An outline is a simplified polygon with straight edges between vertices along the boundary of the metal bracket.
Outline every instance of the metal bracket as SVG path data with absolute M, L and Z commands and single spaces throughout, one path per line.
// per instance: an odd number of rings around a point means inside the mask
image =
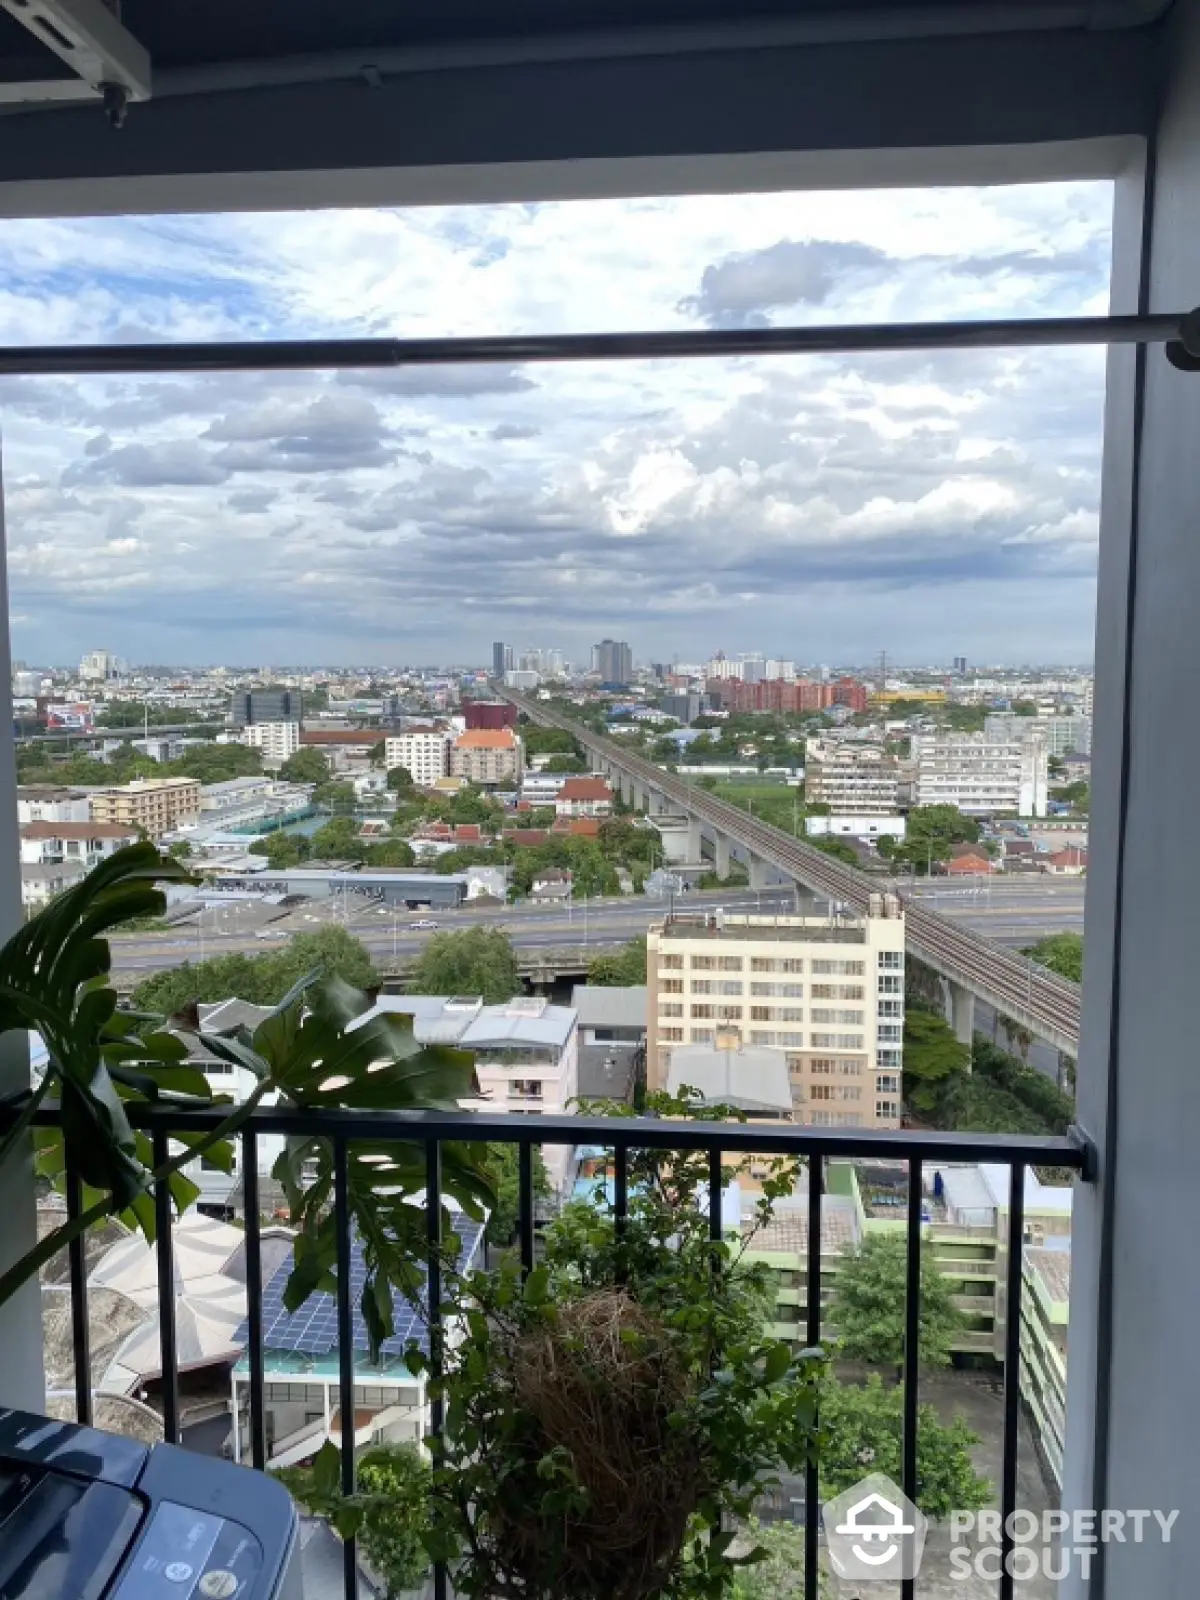
M 1168 341 L 1165 346 L 1166 359 L 1178 370 L 1188 372 L 1200 372 L 1200 308 L 1183 315 L 1180 321 L 1179 339 Z
M 101 100 L 112 125 L 120 127 L 127 103 L 151 98 L 152 82 L 150 54 L 124 26 L 106 0 L 0 0 L 0 6 L 68 67 L 74 76 L 0 83 L 0 102 L 33 103 L 63 100 Z
M 1071 1124 L 1066 1131 L 1066 1136 L 1080 1151 L 1082 1159 L 1079 1171 L 1080 1181 L 1091 1184 L 1097 1182 L 1099 1175 L 1099 1150 L 1091 1136 L 1078 1124 Z

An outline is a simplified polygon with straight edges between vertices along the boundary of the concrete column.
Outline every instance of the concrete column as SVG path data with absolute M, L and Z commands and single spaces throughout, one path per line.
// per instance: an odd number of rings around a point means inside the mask
M 959 1042 L 969 1047 L 973 1044 L 975 1013 L 975 996 L 972 991 L 950 981 L 947 985 L 949 1002 L 949 1020 Z
M 728 836 L 718 833 L 714 840 L 714 870 L 719 879 L 724 880 L 729 877 L 730 869 L 730 841 Z
M 689 824 L 686 859 L 688 864 L 698 863 L 702 858 L 702 833 L 700 819 L 691 815 L 688 820 Z
M 45 1403 L 40 1287 L 36 1278 L 0 1308 L 0 1404 L 41 1412 Z M 36 1196 L 31 1144 L 11 1153 L 0 1169 L 0 1271 L 25 1255 L 37 1242 Z M 0 861 L 6 864 L 0 874 L 0 941 L 8 938 L 22 926 L 16 787 L 15 746 L 10 736 L 0 740 Z M 0 663 L 0 727 L 12 729 L 9 617 L 2 469 L 0 464 Z M 0 1036 L 0 1096 L 16 1095 L 29 1085 L 29 1054 L 26 1034 L 14 1032 Z
M 1144 1507 L 1181 1511 L 1167 1544 L 1149 1534 L 1141 1543 L 1106 1543 L 1088 1581 L 1073 1568 L 1063 1596 L 1184 1595 L 1194 1591 L 1200 1559 L 1200 1463 L 1195 1446 L 1200 1410 L 1194 1336 L 1200 1311 L 1200 1248 L 1195 1179 L 1200 1123 L 1200 1074 L 1195 1070 L 1198 1008 L 1196 909 L 1200 902 L 1200 857 L 1195 848 L 1195 796 L 1200 779 L 1200 741 L 1182 736 L 1167 684 L 1191 683 L 1200 669 L 1200 373 L 1179 372 L 1157 348 L 1112 347 L 1108 357 L 1098 583 L 1091 842 L 1081 1046 L 1077 1072 L 1077 1118 L 1098 1146 L 1099 1182 L 1077 1186 L 1073 1214 L 1065 1510 Z M 1190 309 L 1200 297 L 1200 2 L 1180 0 L 1167 18 L 1161 45 L 1164 83 L 1152 188 L 1140 153 L 1117 180 L 1113 240 L 1113 311 Z
M 754 890 L 764 890 L 771 884 L 773 870 L 766 862 L 752 855 L 749 860 L 749 887 Z

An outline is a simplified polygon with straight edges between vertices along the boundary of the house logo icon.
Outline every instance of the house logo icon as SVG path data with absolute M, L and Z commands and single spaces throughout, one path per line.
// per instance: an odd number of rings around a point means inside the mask
M 873 1474 L 823 1505 L 822 1516 L 831 1565 L 839 1577 L 857 1580 L 872 1579 L 893 1581 L 915 1577 L 920 1567 L 928 1520 L 891 1480 L 882 1474 Z

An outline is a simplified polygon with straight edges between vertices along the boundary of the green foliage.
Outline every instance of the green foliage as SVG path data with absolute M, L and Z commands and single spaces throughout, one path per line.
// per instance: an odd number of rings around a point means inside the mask
M 311 747 L 302 747 L 284 761 L 279 770 L 279 776 L 286 781 L 302 784 L 319 784 L 327 781 L 330 775 L 329 761 L 319 749 Z
M 487 1004 L 502 1003 L 520 992 L 521 987 L 516 953 L 508 936 L 500 929 L 481 925 L 460 931 L 434 934 L 424 945 L 409 979 L 409 992 L 439 995 L 479 995 Z
M 178 863 L 142 843 L 117 852 L 32 920 L 0 950 L 0 1031 L 37 1029 L 47 1046 L 48 1066 L 41 1085 L 23 1098 L 0 1146 L 0 1163 L 22 1145 L 38 1105 L 53 1088 L 62 1107 L 59 1125 L 34 1130 L 38 1173 L 57 1187 L 65 1186 L 68 1155 L 84 1186 L 82 1213 L 51 1232 L 0 1277 L 1 1304 L 52 1255 L 103 1217 L 115 1214 L 153 1240 L 156 1222 L 153 1186 L 166 1182 L 177 1212 L 192 1203 L 199 1191 L 179 1170 L 200 1155 L 231 1170 L 230 1136 L 265 1098 L 299 1109 L 453 1110 L 472 1086 L 472 1058 L 459 1052 L 416 1045 L 410 1018 L 382 1014 L 363 1021 L 371 996 L 334 976 L 305 971 L 256 1029 L 204 1034 L 193 1015 L 173 1018 L 174 1033 L 163 1031 L 160 1018 L 116 1010 L 116 995 L 106 982 L 111 960 L 105 933 L 125 921 L 163 912 L 165 900 L 157 884 L 186 876 Z M 424 1152 L 418 1144 L 354 1141 L 349 1146 L 351 1222 L 363 1241 L 367 1272 L 362 1305 L 373 1360 L 390 1330 L 393 1288 L 409 1296 L 419 1292 L 426 1225 Z M 286 1302 L 293 1310 L 315 1289 L 335 1286 L 336 1250 L 331 1194 L 334 1154 L 330 1140 L 316 1135 L 293 1140 L 274 1168 L 299 1234 Z M 204 1074 L 188 1064 L 180 1032 L 192 1032 L 207 1051 L 252 1073 L 253 1091 L 209 1132 L 188 1131 L 188 1111 L 213 1102 Z M 444 1193 L 477 1218 L 493 1200 L 483 1146 L 443 1146 Z M 173 1139 L 184 1149 L 155 1168 L 150 1137 L 132 1130 L 125 1106 L 133 1100 L 171 1103 Z M 300 938 L 279 959 L 302 959 L 318 947 Z
M 358 822 L 351 816 L 335 816 L 311 836 L 311 852 L 318 859 L 366 861 L 368 853 L 368 842 L 361 837 Z
M 186 839 L 181 839 L 173 842 L 167 847 L 167 854 L 180 861 L 187 861 L 193 854 L 192 844 Z
M 542 754 L 561 754 L 579 756 L 581 752 L 573 736 L 566 731 L 551 727 L 545 727 L 522 720 L 519 731 L 528 758 Z M 578 708 L 571 707 L 569 714 L 578 715 Z
M 356 1463 L 356 1494 L 343 1497 L 339 1485 L 339 1454 L 328 1441 L 310 1465 L 279 1470 L 276 1475 L 297 1501 L 315 1515 L 326 1516 L 343 1537 L 356 1537 L 362 1556 L 383 1586 L 383 1600 L 400 1600 L 403 1592 L 420 1586 L 430 1566 L 423 1541 L 429 1530 L 428 1498 L 432 1475 L 429 1465 L 415 1444 L 381 1444 L 364 1453 Z
M 369 867 L 412 867 L 415 862 L 414 850 L 403 840 L 396 837 L 368 844 L 365 863 Z
M 1074 1101 L 1047 1076 L 998 1048 L 983 1037 L 976 1035 L 973 1052 L 973 1064 L 975 1073 L 1018 1101 L 1042 1123 L 1040 1131 L 1057 1135 L 1065 1133 L 1075 1117 Z
M 616 870 L 598 840 L 569 835 L 563 835 L 548 839 L 544 845 L 518 848 L 513 857 L 511 885 L 519 895 L 529 895 L 534 879 L 547 868 L 562 868 L 573 873 L 573 893 L 576 898 L 618 894 L 620 885 Z
M 388 790 L 400 794 L 409 795 L 415 790 L 415 781 L 411 772 L 407 767 L 400 765 L 387 770 L 386 785 Z
M 752 1516 L 741 1531 L 741 1539 L 752 1549 L 759 1553 L 759 1559 L 734 1571 L 728 1600 L 805 1600 L 805 1537 L 803 1528 L 789 1522 L 765 1523 Z
M 880 853 L 898 868 L 912 868 L 918 876 L 927 873 L 931 864 L 935 867 L 951 858 L 953 844 L 978 843 L 980 835 L 980 824 L 949 804 L 913 808 L 908 814 L 906 836 L 903 842 L 892 840 L 878 842 Z
M 1023 953 L 1042 966 L 1077 983 L 1082 982 L 1084 948 L 1082 935 L 1074 932 L 1063 932 L 1044 938 L 1031 947 L 1025 949 Z
M 508 1245 L 514 1239 L 520 1212 L 519 1157 L 517 1144 L 507 1142 L 488 1145 L 488 1171 L 495 1195 L 495 1202 L 488 1220 L 486 1235 L 488 1242 L 495 1246 Z M 531 1150 L 534 1198 L 546 1198 L 553 1191 L 540 1149 L 535 1146 Z
M 854 1250 L 844 1254 L 836 1278 L 831 1320 L 837 1328 L 840 1353 L 849 1359 L 898 1368 L 903 1364 L 905 1345 L 906 1237 L 900 1232 L 869 1232 Z M 965 1321 L 952 1300 L 950 1287 L 939 1269 L 927 1241 L 922 1244 L 920 1298 L 920 1362 L 926 1366 L 947 1366 L 954 1337 Z
M 297 935 L 279 948 L 257 956 L 226 954 L 193 965 L 188 963 L 154 974 L 135 987 L 131 999 L 136 1010 L 174 1015 L 193 1001 L 214 1002 L 234 996 L 254 1004 L 277 1005 L 301 976 L 316 969 L 365 990 L 377 986 L 380 979 L 364 946 L 343 928 L 333 926 Z
M 587 982 L 592 985 L 613 987 L 644 986 L 647 980 L 647 938 L 643 935 L 632 939 L 615 951 L 604 953 L 594 958 L 588 967 Z
M 310 839 L 307 835 L 286 833 L 280 831 L 256 839 L 249 847 L 249 852 L 265 856 L 271 867 L 277 870 L 300 865 L 309 859 L 312 853 Z
M 161 776 L 183 776 L 195 778 L 204 784 L 227 781 L 237 777 L 259 775 L 262 771 L 261 751 L 236 743 L 217 744 L 216 742 L 189 747 L 178 760 L 158 767 L 156 772 Z
M 821 1497 L 831 1499 L 860 1481 L 866 1471 L 881 1472 L 898 1482 L 902 1477 L 903 1387 L 886 1387 L 876 1373 L 863 1386 L 829 1381 L 820 1386 L 820 1417 L 823 1439 L 820 1453 Z M 974 1471 L 970 1450 L 980 1442 L 960 1415 L 949 1425 L 942 1423 L 932 1405 L 918 1407 L 916 1504 L 931 1518 L 944 1519 L 953 1509 L 978 1510 L 992 1502 L 993 1486 Z
M 1086 780 L 1080 779 L 1054 788 L 1050 791 L 1050 798 L 1069 804 L 1076 813 L 1086 816 L 1090 807 L 1090 786 Z
M 465 845 L 443 852 L 436 857 L 433 864 L 433 871 L 439 875 L 452 875 L 463 871 L 472 866 L 503 866 L 504 859 L 493 846 L 484 844 L 478 845 Z
M 311 797 L 313 803 L 335 813 L 348 813 L 354 810 L 356 803 L 356 794 L 352 783 L 342 780 L 330 780 L 316 785 Z
M 819 850 L 851 866 L 859 866 L 859 857 L 852 847 L 843 840 L 829 835 L 825 835 L 810 839 L 809 843 Z
M 460 1312 L 465 1337 L 447 1355 L 446 1377 L 433 1389 L 446 1397 L 446 1450 L 435 1466 L 430 1554 L 451 1558 L 455 1591 L 469 1597 L 522 1596 L 524 1600 L 610 1600 L 614 1594 L 663 1600 L 718 1600 L 729 1595 L 740 1568 L 727 1530 L 784 1471 L 802 1471 L 816 1445 L 816 1395 L 825 1360 L 819 1350 L 799 1353 L 762 1334 L 768 1273 L 745 1263 L 743 1242 L 712 1242 L 701 1200 L 707 1181 L 707 1159 L 631 1155 L 629 1216 L 620 1233 L 600 1200 L 570 1205 L 544 1232 L 544 1259 L 523 1284 L 516 1264 L 449 1283 L 448 1299 Z M 652 1552 L 614 1548 L 610 1526 L 632 1496 L 642 1496 L 647 1510 L 633 1525 L 660 1525 L 663 1495 L 680 1507 Z M 761 1220 L 796 1177 L 793 1170 L 763 1196 Z M 582 1421 L 566 1427 L 553 1421 L 566 1407 Z
M 581 756 L 567 754 L 553 755 L 542 769 L 545 773 L 556 774 L 580 774 L 587 771 L 587 763 Z
M 971 1063 L 971 1053 L 968 1047 L 960 1042 L 943 1017 L 934 1012 L 909 1004 L 906 1008 L 904 1029 L 903 1080 L 904 1098 L 913 1110 L 925 1117 L 935 1117 L 945 1101 L 952 1084 L 966 1072 Z

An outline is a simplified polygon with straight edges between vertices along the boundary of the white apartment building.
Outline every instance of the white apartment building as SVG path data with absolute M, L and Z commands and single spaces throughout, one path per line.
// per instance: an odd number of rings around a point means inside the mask
M 763 677 L 768 681 L 779 680 L 791 682 L 796 679 L 796 667 L 794 661 L 778 659 L 769 659 L 765 661 Z
M 240 742 L 249 747 L 261 750 L 263 764 L 269 766 L 278 766 L 298 752 L 300 745 L 300 723 L 292 721 L 276 722 L 249 723 L 240 730 Z
M 892 895 L 874 895 L 866 918 L 840 919 L 689 914 L 670 918 L 648 930 L 647 1073 L 651 1089 L 666 1087 L 674 1048 L 701 1044 L 733 1049 L 743 1044 L 777 1049 L 786 1058 L 796 1120 L 809 1126 L 892 1127 L 900 1126 L 904 1001 L 905 922 L 900 902 Z
M 20 825 L 20 859 L 23 864 L 78 862 L 89 868 L 102 859 L 127 845 L 137 842 L 139 835 L 136 829 L 115 824 L 92 822 L 56 822 L 40 821 Z
M 87 793 L 56 785 L 30 785 L 17 788 L 18 821 L 21 826 L 37 822 L 72 823 L 85 823 L 90 820 L 91 812 L 90 800 Z
M 567 1115 L 578 1092 L 578 1021 L 575 1009 L 551 1004 L 543 997 L 518 996 L 500 1005 L 485 1005 L 480 998 L 384 994 L 356 1025 L 381 1012 L 411 1015 L 417 1043 L 439 1044 L 472 1052 L 480 1096 L 461 1102 L 462 1109 L 530 1115 Z M 572 1163 L 573 1146 L 546 1145 L 542 1152 L 552 1184 L 561 1190 Z
M 1047 757 L 1060 757 L 1071 754 L 1090 755 L 1092 742 L 1092 718 L 1087 714 L 1022 717 L 1012 712 L 990 713 L 985 720 L 984 732 L 987 737 L 1000 740 L 1020 739 L 1024 741 L 1040 737 L 1044 741 Z
M 385 740 L 385 763 L 387 770 L 403 766 L 409 771 L 416 785 L 420 787 L 431 787 L 450 772 L 450 753 L 453 737 L 444 727 L 423 726 L 411 728 Z
M 913 799 L 916 806 L 948 804 L 973 817 L 1012 814 L 1027 817 L 1045 816 L 1047 804 L 1048 757 L 1044 742 L 1036 736 L 1027 740 L 993 739 L 986 734 L 946 734 L 914 735 L 911 750 L 914 772 Z
M 82 659 L 79 670 L 79 678 L 86 682 L 102 682 L 116 676 L 116 659 L 109 651 L 99 650 L 88 653 Z
M 806 802 L 827 804 L 833 814 L 851 816 L 893 816 L 897 810 L 899 786 L 899 764 L 879 746 L 824 738 L 806 740 L 805 794 Z

